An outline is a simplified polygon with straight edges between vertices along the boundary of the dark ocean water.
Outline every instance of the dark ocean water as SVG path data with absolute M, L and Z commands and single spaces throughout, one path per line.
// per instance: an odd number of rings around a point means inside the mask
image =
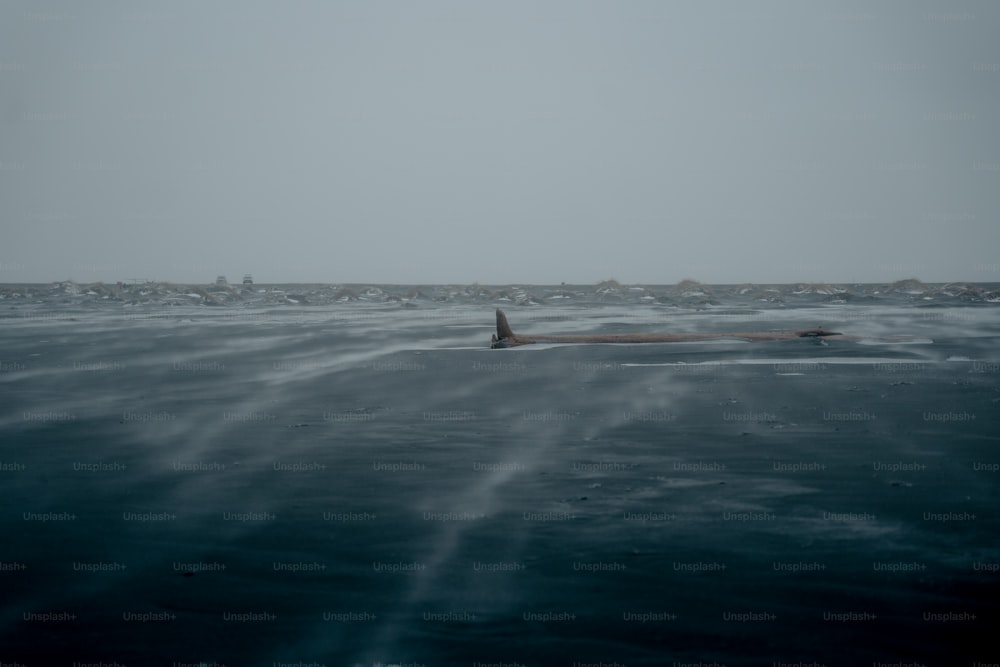
M 31 665 L 544 665 L 950 665 L 1000 662 L 995 642 L 982 643 L 997 628 L 1000 586 L 1000 312 L 995 285 L 930 286 L 908 283 L 891 286 L 472 287 L 320 286 L 188 287 L 184 286 L 0 286 L 0 663 Z M 489 350 L 497 306 L 522 333 L 757 331 L 821 326 L 856 336 L 850 339 L 624 345 L 541 345 Z

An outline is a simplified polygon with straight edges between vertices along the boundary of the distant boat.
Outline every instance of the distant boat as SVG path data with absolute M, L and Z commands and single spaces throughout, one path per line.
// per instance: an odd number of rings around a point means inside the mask
M 217 285 L 226 285 L 229 283 L 224 275 L 218 275 L 215 281 L 216 286 Z
M 248 273 L 244 275 L 242 282 L 245 285 L 250 285 L 254 284 L 254 282 L 251 274 Z

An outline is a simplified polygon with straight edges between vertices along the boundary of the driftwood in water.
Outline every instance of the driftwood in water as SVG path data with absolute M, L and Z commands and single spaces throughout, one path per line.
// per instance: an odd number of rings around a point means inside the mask
M 820 328 L 791 331 L 718 333 L 629 334 L 573 335 L 532 335 L 514 334 L 502 310 L 497 309 L 496 314 L 497 333 L 492 338 L 492 348 L 506 348 L 535 343 L 661 343 L 732 339 L 751 341 L 765 341 L 801 338 L 817 338 L 842 335 L 837 332 L 826 331 Z

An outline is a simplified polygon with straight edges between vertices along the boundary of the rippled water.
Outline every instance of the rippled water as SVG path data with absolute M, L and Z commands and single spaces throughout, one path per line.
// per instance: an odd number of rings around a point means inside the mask
M 661 664 L 717 661 L 726 664 L 996 661 L 989 648 L 974 648 L 997 622 L 997 472 L 1000 461 L 1000 310 L 987 300 L 951 295 L 878 294 L 863 303 L 788 286 L 774 302 L 716 287 L 711 298 L 629 293 L 548 298 L 556 288 L 523 288 L 537 299 L 482 294 L 473 299 L 351 300 L 312 304 L 235 302 L 225 306 L 141 304 L 90 297 L 5 298 L 0 326 L 0 524 L 6 537 L 0 549 L 0 660 L 36 664 L 87 662 L 210 664 Z M 490 351 L 494 307 L 504 307 L 515 331 L 530 333 L 745 331 L 822 326 L 859 337 L 854 340 L 612 345 L 542 345 Z M 905 343 L 879 340 L 900 333 L 913 337 Z

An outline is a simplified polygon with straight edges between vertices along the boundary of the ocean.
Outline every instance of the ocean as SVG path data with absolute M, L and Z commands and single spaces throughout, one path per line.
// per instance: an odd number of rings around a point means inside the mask
M 618 667 L 645 665 L 966 665 L 1000 663 L 993 634 L 1000 618 L 1000 284 L 894 285 L 622 285 L 609 281 L 598 285 L 506 286 L 73 284 L 0 286 L 0 665 L 420 665 Z M 758 342 L 731 340 L 654 344 L 542 344 L 491 350 L 497 307 L 524 334 L 575 334 L 768 331 L 822 327 L 845 336 Z

